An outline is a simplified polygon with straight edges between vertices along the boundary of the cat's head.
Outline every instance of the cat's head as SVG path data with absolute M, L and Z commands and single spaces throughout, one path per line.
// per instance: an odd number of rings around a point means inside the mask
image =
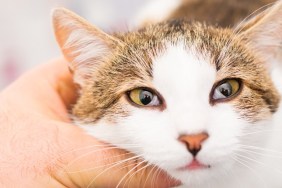
M 76 122 L 86 129 L 88 133 L 102 140 L 118 146 L 135 153 L 150 163 L 158 166 L 165 170 L 172 176 L 189 185 L 197 184 L 201 182 L 219 178 L 235 166 L 240 167 L 240 153 L 247 145 L 258 146 L 268 139 L 264 137 L 259 137 L 251 132 L 267 129 L 271 126 L 272 115 L 277 111 L 279 103 L 279 95 L 270 77 L 270 64 L 281 59 L 282 25 L 282 3 L 280 2 L 266 13 L 246 23 L 244 27 L 236 31 L 206 26 L 199 23 L 190 23 L 183 21 L 171 21 L 147 27 L 138 31 L 111 36 L 101 31 L 67 10 L 57 9 L 54 13 L 54 23 L 57 39 L 65 56 L 69 61 L 70 68 L 74 73 L 74 79 L 81 86 L 80 97 L 72 111 Z

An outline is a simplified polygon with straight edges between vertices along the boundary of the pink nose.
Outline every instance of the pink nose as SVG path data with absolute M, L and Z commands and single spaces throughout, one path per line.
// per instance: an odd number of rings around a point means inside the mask
M 201 147 L 202 143 L 210 136 L 206 133 L 199 133 L 201 134 L 189 135 L 182 135 L 177 139 L 182 142 L 186 145 L 186 146 L 189 152 L 195 157 L 200 150 L 201 150 Z

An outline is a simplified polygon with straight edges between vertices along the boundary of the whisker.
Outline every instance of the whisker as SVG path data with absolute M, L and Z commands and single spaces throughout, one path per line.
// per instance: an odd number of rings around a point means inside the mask
M 262 182 L 265 188 L 266 186 L 267 188 L 266 184 L 265 180 L 264 182 L 263 180 L 257 173 L 256 171 L 246 164 L 247 162 L 248 164 L 248 162 L 242 159 L 240 159 L 235 156 L 236 157 L 232 157 L 233 159 L 234 160 L 243 166 L 249 169 L 255 176 L 256 177 L 261 181 L 259 182 Z
M 239 135 L 243 137 L 244 136 L 248 136 L 249 135 L 263 133 L 268 132 L 272 132 L 276 131 L 274 132 L 278 131 L 282 131 L 282 129 L 271 129 L 267 130 L 261 130 L 248 133 L 241 135 Z
M 118 183 L 116 187 L 117 188 L 120 186 L 123 181 L 134 169 L 139 168 L 137 167 L 141 165 L 145 162 L 147 161 L 144 160 L 140 162 L 138 162 L 140 163 L 135 166 L 124 175 L 122 179 L 121 177 L 121 179 Z
M 240 157 L 243 157 L 244 159 L 252 161 L 263 166 L 271 169 L 273 171 L 274 169 L 277 173 L 282 174 L 282 171 L 276 168 L 274 168 L 271 166 L 263 163 L 259 161 L 249 157 L 242 155 L 237 153 L 236 155 Z
M 279 156 L 268 154 L 258 152 L 243 148 L 239 148 L 241 149 L 238 149 L 238 151 L 247 152 L 251 154 L 256 154 L 262 156 L 274 158 L 282 158 L 282 155 Z
M 94 167 L 81 170 L 75 171 L 68 171 L 69 174 L 84 172 L 94 170 L 100 168 L 101 168 L 115 164 L 117 164 L 119 161 L 115 162 L 109 163 L 102 165 L 96 166 Z M 115 156 L 107 158 L 100 160 L 98 160 L 98 162 L 101 161 L 100 162 L 104 160 L 108 160 L 113 158 L 122 156 L 123 155 L 123 156 L 126 155 L 131 155 L 131 153 L 126 153 L 128 154 L 124 154 Z
M 145 186 L 147 182 L 149 177 L 150 177 L 151 173 L 153 172 L 156 167 L 157 166 L 153 166 L 151 170 L 149 172 L 146 179 L 145 180 L 144 185 L 143 184 L 142 188 L 146 188 L 144 186 Z
M 162 170 L 160 169 L 162 168 L 158 168 L 158 172 L 156 178 L 156 180 L 159 176 Z
M 96 145 L 92 146 L 88 146 L 80 148 L 76 150 L 68 151 L 70 152 L 77 151 L 88 148 L 88 149 L 94 147 L 100 147 L 100 149 L 96 149 L 94 150 L 83 154 L 71 161 L 65 166 L 61 168 L 61 170 L 57 173 L 63 173 L 72 165 L 77 161 L 82 158 L 95 152 L 106 151 L 106 150 L 115 149 L 120 149 L 119 147 L 113 146 L 106 146 L 105 148 L 105 145 Z M 58 157 L 60 158 L 55 158 L 54 160 L 50 161 L 50 164 L 54 164 L 57 163 L 58 159 L 59 161 L 61 157 L 62 159 L 62 155 Z M 67 173 L 74 173 L 86 171 L 92 169 L 85 169 L 85 170 L 69 172 Z M 128 155 L 131 153 L 127 152 L 129 153 L 121 154 L 120 156 L 124 155 Z M 97 161 L 97 162 L 102 161 L 107 159 L 103 158 L 102 159 Z M 114 158 L 119 156 L 118 155 L 110 157 L 110 158 Z M 63 153 L 66 154 L 67 154 L 67 152 Z M 140 146 L 136 146 L 134 147 L 138 147 Z M 132 146 L 133 148 L 133 145 Z
M 128 180 L 128 182 L 129 186 L 130 184 L 130 183 L 132 180 L 133 176 L 141 171 L 146 168 L 150 166 L 149 162 L 148 164 L 147 164 L 143 167 L 142 167 L 138 170 L 132 174 L 130 176 L 128 179 L 127 181 L 126 179 L 125 186 Z M 141 178 L 142 176 L 144 172 L 144 170 L 141 175 Z M 146 162 L 148 161 L 143 161 Z
M 154 173 L 153 174 L 151 183 L 151 187 L 156 187 L 154 186 L 156 183 L 157 182 L 153 180 L 156 179 L 157 179 L 158 176 L 161 171 L 161 169 L 157 166 L 155 167 L 157 167 Z M 156 177 L 156 175 L 157 175 L 157 176 Z
M 269 3 L 259 8 L 253 12 L 245 18 L 236 26 L 234 30 L 237 31 L 238 29 L 238 32 L 236 34 L 240 32 L 241 32 L 244 27 L 241 27 L 245 22 L 260 11 L 262 12 L 260 13 L 262 13 L 268 10 L 268 8 L 272 6 L 272 5 L 276 3 L 274 1 L 273 3 Z M 239 29 L 240 28 L 242 29 Z
M 109 147 L 113 147 L 113 145 L 103 144 L 96 144 L 94 145 L 90 145 L 83 147 L 77 148 L 67 151 L 64 152 L 59 155 L 62 156 L 63 156 L 70 153 L 78 151 L 90 149 L 94 147 L 99 147 L 104 148 Z M 135 144 L 126 144 L 122 143 L 124 144 L 117 144 L 115 145 L 120 145 L 125 147 L 128 146 L 138 146 Z
M 118 169 L 119 170 L 126 169 L 124 168 L 129 168 L 130 166 L 130 169 L 132 165 L 134 169 L 136 166 L 136 165 L 140 164 L 137 162 L 135 163 L 133 163 L 129 165 L 127 165 L 123 167 Z M 127 179 L 123 186 L 124 187 L 126 185 Z M 131 168 L 131 170 L 132 170 L 132 169 Z M 124 177 L 124 176 L 123 175 L 123 177 Z M 120 183 L 121 183 L 121 182 L 120 181 Z M 116 185 L 116 187 L 117 187 L 117 186 Z
M 280 154 L 282 154 L 282 152 L 270 149 L 258 147 L 257 146 L 253 146 L 249 145 L 239 144 L 240 147 L 244 148 L 248 148 L 256 150 L 264 151 L 269 152 Z
M 99 149 L 88 152 L 82 155 L 81 155 L 72 161 L 67 165 L 67 167 L 71 166 L 73 164 L 84 157 L 89 155 L 95 152 L 99 152 L 104 151 L 115 149 L 120 149 L 120 147 L 114 146 L 109 146 L 111 147 L 103 148 Z M 132 146 L 134 148 L 138 146 Z
M 135 157 L 131 157 L 127 159 L 120 161 L 113 165 L 105 169 L 100 173 L 96 176 L 95 177 L 88 185 L 87 188 L 88 188 L 94 183 L 96 179 L 104 173 L 112 168 L 113 168 L 128 161 L 141 157 L 139 156 L 133 156 Z
M 261 162 L 246 156 L 236 153 L 235 155 L 241 157 L 242 157 L 249 160 L 257 163 L 262 165 L 266 165 L 265 164 Z

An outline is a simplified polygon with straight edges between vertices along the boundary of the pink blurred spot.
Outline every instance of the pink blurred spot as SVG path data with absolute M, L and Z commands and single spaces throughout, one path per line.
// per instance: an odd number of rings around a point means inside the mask
M 1 67 L 3 68 L 2 71 L 3 72 L 2 74 L 4 77 L 4 84 L 6 85 L 10 83 L 16 79 L 19 75 L 21 71 L 19 64 L 19 62 L 15 59 L 17 59 L 16 56 L 9 54 L 4 60 L 4 65 Z

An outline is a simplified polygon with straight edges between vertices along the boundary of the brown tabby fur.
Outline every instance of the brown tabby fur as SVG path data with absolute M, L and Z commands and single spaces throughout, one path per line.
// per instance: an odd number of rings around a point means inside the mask
M 73 59 L 81 54 L 70 54 L 76 46 L 69 48 L 65 46 L 66 41 L 71 31 L 67 30 L 60 21 L 60 16 L 68 17 L 71 20 L 76 20 L 76 28 L 84 28 L 92 35 L 107 44 L 111 44 L 106 56 L 98 57 L 100 66 L 97 70 L 93 70 L 92 77 L 88 78 L 81 91 L 81 96 L 74 107 L 72 112 L 77 119 L 83 122 L 94 122 L 102 118 L 114 122 L 116 117 L 128 116 L 130 113 L 130 108 L 131 104 L 126 101 L 126 92 L 133 88 L 146 87 L 155 88 L 152 84 L 152 59 L 157 56 L 165 52 L 167 43 L 176 43 L 182 40 L 187 50 L 196 49 L 198 56 L 205 57 L 214 66 L 217 71 L 217 78 L 215 83 L 227 78 L 237 78 L 242 80 L 242 89 L 239 95 L 228 101 L 241 116 L 250 122 L 254 122 L 268 118 L 273 113 L 277 110 L 279 102 L 279 95 L 275 88 L 265 67 L 266 61 L 256 54 L 252 49 L 247 42 L 241 42 L 248 40 L 243 33 L 237 34 L 231 29 L 225 29 L 214 26 L 209 26 L 197 22 L 181 21 L 179 20 L 169 21 L 146 27 L 137 31 L 120 34 L 115 34 L 115 39 L 97 29 L 69 11 L 61 9 L 57 11 L 54 16 L 54 25 L 57 35 L 57 39 L 63 51 L 65 56 L 71 63 L 70 68 L 78 67 Z M 198 18 L 196 20 L 222 26 L 232 26 L 244 17 L 263 4 L 271 2 L 266 0 L 255 3 L 251 3 L 241 0 L 237 3 L 231 3 L 231 0 L 199 1 L 189 1 L 172 15 L 172 18 L 183 17 L 183 13 L 187 13 L 187 17 L 193 19 L 193 15 Z M 79 68 L 73 72 L 79 73 Z M 202 13 L 209 10 L 209 14 Z M 210 105 L 216 105 L 212 101 Z M 232 12 L 231 16 L 226 15 Z M 253 0 L 249 2 L 256 2 Z M 211 5 L 212 2 L 216 4 Z
M 278 106 L 279 97 L 263 65 L 265 63 L 260 60 L 233 34 L 231 30 L 211 27 L 203 25 L 199 23 L 192 24 L 182 21 L 180 22 L 172 21 L 145 28 L 139 31 L 115 36 L 126 45 L 122 46 L 117 46 L 111 58 L 106 62 L 104 67 L 96 73 L 95 79 L 83 90 L 81 97 L 73 110 L 73 114 L 83 120 L 95 121 L 103 117 L 107 117 L 113 122 L 113 117 L 119 114 L 124 116 L 130 113 L 124 107 L 125 100 L 120 100 L 128 90 L 138 87 L 145 86 L 151 86 L 152 74 L 152 59 L 148 54 L 155 56 L 162 54 L 165 50 L 165 42 L 177 43 L 182 38 L 185 42 L 187 50 L 194 47 L 200 52 L 199 56 L 209 56 L 208 58 L 213 60 L 210 63 L 216 67 L 218 71 L 217 81 L 226 78 L 239 78 L 243 80 L 243 89 L 240 95 L 230 102 L 235 106 L 237 110 L 242 116 L 250 121 L 257 121 L 268 117 L 271 113 L 275 112 Z M 219 59 L 222 50 L 230 41 L 230 39 L 233 39 L 230 47 L 223 56 Z M 110 97 L 104 93 L 110 93 Z

